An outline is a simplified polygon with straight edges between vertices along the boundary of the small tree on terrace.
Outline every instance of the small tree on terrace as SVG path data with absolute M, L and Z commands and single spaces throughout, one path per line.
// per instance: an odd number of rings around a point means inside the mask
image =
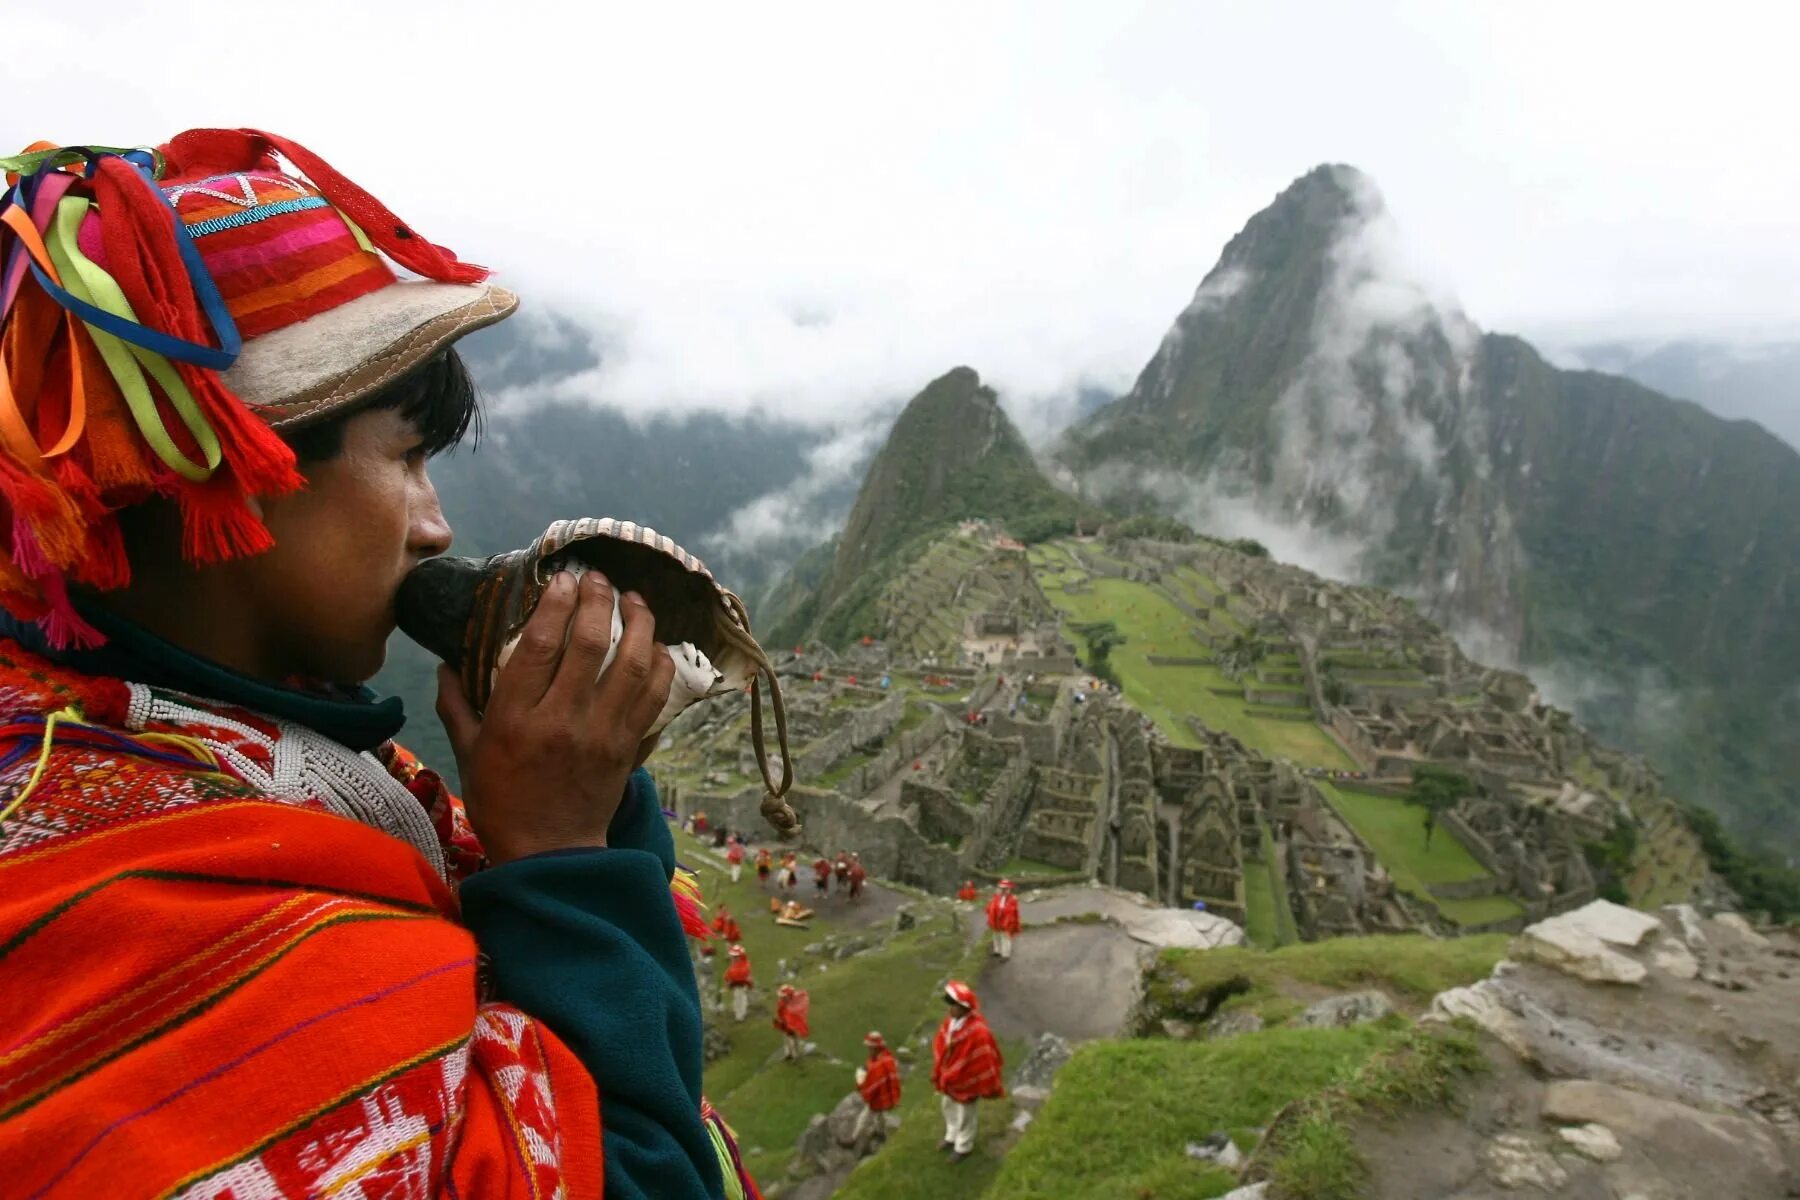
M 1452 808 L 1465 797 L 1475 793 L 1475 785 L 1468 777 L 1453 771 L 1422 765 L 1414 769 L 1409 801 L 1425 809 L 1424 822 L 1425 846 L 1429 849 L 1440 814 Z

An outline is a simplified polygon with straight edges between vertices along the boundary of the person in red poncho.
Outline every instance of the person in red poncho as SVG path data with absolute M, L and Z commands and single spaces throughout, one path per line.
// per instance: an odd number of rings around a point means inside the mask
M 712 930 L 728 945 L 734 945 L 741 941 L 741 928 L 726 906 L 721 903 L 711 924 Z M 708 946 L 706 950 L 710 953 L 712 947 Z
M 832 865 L 829 859 L 820 856 L 813 864 L 813 870 L 815 878 L 815 887 L 818 897 L 822 900 L 827 896 L 832 872 Z
M 856 1072 L 857 1089 L 865 1105 L 853 1129 L 852 1140 L 858 1145 L 882 1124 L 881 1114 L 897 1108 L 901 1098 L 901 1083 L 897 1061 L 879 1032 L 872 1031 L 865 1036 L 864 1043 L 869 1051 L 869 1058 Z
M 860 856 L 852 852 L 850 859 L 847 872 L 849 900 L 853 902 L 859 902 L 867 879 L 867 870 L 860 861 Z
M 731 945 L 728 956 L 729 960 L 724 979 L 725 985 L 731 994 L 734 1019 L 740 1023 L 746 1018 L 749 1000 L 753 984 L 750 961 L 742 945 Z
M 758 848 L 756 855 L 756 870 L 760 887 L 766 891 L 772 870 L 772 855 L 768 847 Z
M 961 981 L 951 980 L 946 984 L 944 993 L 949 1009 L 934 1038 L 933 1086 L 939 1093 L 946 1129 L 938 1149 L 951 1151 L 953 1162 L 960 1162 L 971 1154 L 976 1138 L 977 1100 L 1004 1098 L 1005 1092 L 1001 1074 L 1004 1063 L 997 1043 L 980 1011 L 974 991 Z
M 407 714 L 365 687 L 383 664 L 411 575 L 453 544 L 429 464 L 478 423 L 478 392 L 452 342 L 511 313 L 519 301 L 306 147 L 275 133 L 231 127 L 184 130 L 162 145 L 121 146 L 101 128 L 68 145 L 0 146 L 0 707 L 0 1022 L 9 1032 L 0 1084 L 0 1192 L 16 1197 L 118 1196 L 701 1197 L 755 1196 L 723 1122 L 701 1095 L 704 1021 L 686 939 L 707 931 L 645 760 L 675 674 L 667 616 L 596 571 L 540 576 L 507 660 L 473 703 L 457 670 L 438 667 L 440 740 L 460 771 L 460 796 L 398 741 Z M 488 169 L 475 148 L 432 155 L 431 181 L 446 208 Z M 384 119 L 395 175 L 422 161 L 413 136 Z M 443 607 L 478 567 L 449 587 L 426 582 L 442 638 L 465 619 Z M 65 61 L 57 90 L 76 91 L 106 66 Z
M 745 855 L 745 849 L 742 843 L 735 838 L 728 844 L 726 856 L 731 881 L 736 884 L 739 880 Z
M 784 1036 L 784 1060 L 797 1064 L 801 1058 L 802 1041 L 809 1033 L 809 1018 L 810 997 L 806 991 L 784 983 L 778 990 L 777 1007 L 773 1024 Z
M 977 900 L 978 892 L 972 880 L 966 880 L 956 895 L 957 900 L 971 903 Z
M 1005 960 L 1011 958 L 1013 939 L 1020 929 L 1020 918 L 1018 902 L 1009 879 L 1001 879 L 998 885 L 998 889 L 989 902 L 986 911 L 987 926 L 994 933 L 990 954 Z

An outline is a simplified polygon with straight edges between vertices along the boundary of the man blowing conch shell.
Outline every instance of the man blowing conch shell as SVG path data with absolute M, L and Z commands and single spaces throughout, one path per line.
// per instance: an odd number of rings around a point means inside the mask
M 672 840 L 641 758 L 677 671 L 644 598 L 595 572 L 552 576 L 479 714 L 447 667 L 437 706 L 461 767 L 462 799 L 397 744 L 403 712 L 359 686 L 381 667 L 403 578 L 452 544 L 426 465 L 470 428 L 477 400 L 454 339 L 509 315 L 517 299 L 414 229 L 304 145 L 253 130 L 189 130 L 156 150 L 40 146 L 0 163 L 17 184 L 0 198 L 0 608 L 0 944 L 0 1171 L 8 1195 L 322 1195 L 754 1197 L 722 1122 L 701 1097 L 701 1010 L 684 937 L 705 925 L 676 874 Z

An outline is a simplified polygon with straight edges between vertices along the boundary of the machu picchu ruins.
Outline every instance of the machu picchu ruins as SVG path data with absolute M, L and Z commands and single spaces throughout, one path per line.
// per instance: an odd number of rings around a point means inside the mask
M 948 896 L 964 878 L 1045 887 L 1100 881 L 1179 909 L 1198 906 L 1242 925 L 1262 944 L 1419 929 L 1443 935 L 1514 930 L 1597 897 L 1594 846 L 1629 845 L 1629 860 L 1610 882 L 1613 897 L 1651 903 L 1687 900 L 1713 886 L 1699 845 L 1642 761 L 1598 744 L 1516 673 L 1480 666 L 1406 601 L 1378 590 L 1342 584 L 1212 540 L 1164 541 L 1093 534 L 1024 545 L 997 524 L 967 519 L 935 540 L 875 599 L 873 623 L 840 651 L 813 641 L 777 653 L 798 784 L 791 798 L 816 844 L 859 846 L 873 874 Z M 749 829 L 760 794 L 745 734 L 749 703 L 739 696 L 691 711 L 672 726 L 652 766 L 671 806 Z M 1427 836 L 1408 792 L 1417 768 L 1456 771 L 1473 785 Z

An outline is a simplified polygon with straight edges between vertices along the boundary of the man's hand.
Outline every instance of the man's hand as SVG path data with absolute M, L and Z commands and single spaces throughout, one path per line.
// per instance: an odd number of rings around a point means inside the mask
M 635 592 L 619 598 L 623 629 L 616 657 L 601 677 L 601 665 L 610 647 L 614 590 L 598 571 L 588 571 L 578 583 L 570 572 L 559 572 L 548 585 L 505 667 L 498 673 L 485 714 L 478 715 L 468 703 L 454 670 L 440 665 L 437 711 L 449 736 L 461 774 L 465 806 L 490 862 L 496 864 L 546 850 L 602 846 L 632 769 L 641 761 L 645 735 L 666 702 L 674 672 L 674 662 L 654 637 L 654 615 Z

